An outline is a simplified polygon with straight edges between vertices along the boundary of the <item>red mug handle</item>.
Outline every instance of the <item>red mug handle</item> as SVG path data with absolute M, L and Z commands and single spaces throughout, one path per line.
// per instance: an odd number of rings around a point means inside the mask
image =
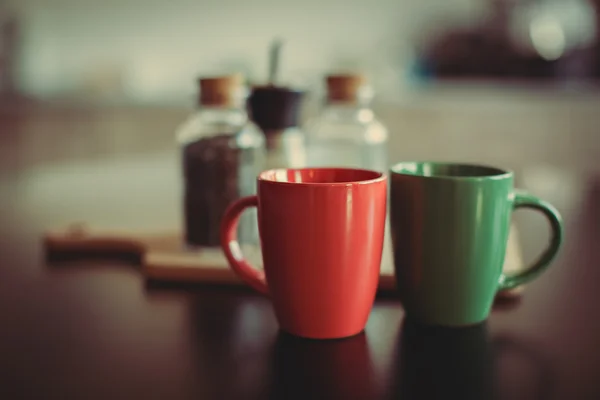
M 259 270 L 251 266 L 242 253 L 241 248 L 237 239 L 237 230 L 240 217 L 244 210 L 249 207 L 258 207 L 258 200 L 257 196 L 248 196 L 240 199 L 231 204 L 225 212 L 221 224 L 221 229 L 220 233 L 221 239 L 221 246 L 230 266 L 239 277 L 247 284 L 262 294 L 268 295 L 269 291 L 265 278 L 264 271 Z

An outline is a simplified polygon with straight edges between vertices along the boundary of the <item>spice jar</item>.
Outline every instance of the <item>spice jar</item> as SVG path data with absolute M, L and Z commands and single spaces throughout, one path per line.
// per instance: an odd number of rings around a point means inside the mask
M 330 75 L 326 77 L 327 93 L 325 105 L 319 114 L 306 125 L 308 165 L 312 167 L 348 167 L 369 169 L 387 173 L 388 163 L 388 130 L 384 124 L 378 120 L 370 106 L 374 93 L 365 75 L 358 73 Z M 382 265 L 392 265 L 393 261 L 391 241 L 388 216 L 386 222 Z
M 369 104 L 373 97 L 373 91 L 363 74 L 340 74 L 326 76 L 327 96 L 325 105 L 318 116 L 307 123 L 306 127 L 308 147 L 308 166 L 327 166 L 365 168 L 383 172 L 387 172 L 387 150 L 388 130 L 376 117 Z
M 184 189 L 183 198 L 184 236 L 186 244 L 191 247 L 218 247 L 220 243 L 220 223 L 224 213 L 229 204 L 241 197 L 256 194 L 256 177 L 264 167 L 264 137 L 259 129 L 249 119 L 245 109 L 247 90 L 240 75 L 200 78 L 199 108 L 181 126 L 177 132 L 177 140 L 181 150 L 183 185 Z M 239 241 L 243 244 L 258 244 L 258 233 L 255 210 L 250 210 L 241 217 L 239 228 Z

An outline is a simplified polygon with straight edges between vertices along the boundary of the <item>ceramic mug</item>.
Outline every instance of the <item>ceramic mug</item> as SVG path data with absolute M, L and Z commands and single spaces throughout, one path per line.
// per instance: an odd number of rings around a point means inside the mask
M 532 195 L 513 189 L 513 172 L 492 167 L 467 164 L 424 162 L 402 162 L 391 167 L 390 217 L 395 273 L 399 295 L 407 314 L 422 323 L 447 326 L 460 326 L 476 324 L 487 319 L 496 293 L 529 282 L 545 270 L 558 253 L 563 237 L 563 228 L 560 214 L 552 205 Z M 550 222 L 552 233 L 550 245 L 535 263 L 513 277 L 502 274 L 512 212 L 518 208 L 529 208 L 542 212 Z
M 243 281 L 255 289 L 271 298 L 277 319 L 282 330 L 298 336 L 319 339 L 338 338 L 356 335 L 364 329 L 376 295 L 381 263 L 386 213 L 387 177 L 376 171 L 344 168 L 307 168 L 303 169 L 279 169 L 262 172 L 257 178 L 257 195 L 243 198 L 232 204 L 225 213 L 221 227 L 221 245 L 230 265 Z M 249 207 L 257 207 L 264 273 L 252 267 L 241 252 L 236 235 L 238 220 L 242 212 Z

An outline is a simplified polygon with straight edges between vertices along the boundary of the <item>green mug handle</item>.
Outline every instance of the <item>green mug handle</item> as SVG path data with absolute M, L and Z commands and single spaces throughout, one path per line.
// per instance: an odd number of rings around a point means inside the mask
M 516 274 L 511 276 L 501 275 L 499 282 L 499 290 L 508 290 L 524 284 L 538 277 L 542 272 L 546 270 L 559 251 L 564 236 L 562 219 L 560 214 L 555 207 L 533 195 L 524 192 L 514 191 L 513 209 L 524 208 L 528 208 L 542 212 L 549 221 L 551 226 L 552 234 L 550 244 L 537 260 L 531 266 Z

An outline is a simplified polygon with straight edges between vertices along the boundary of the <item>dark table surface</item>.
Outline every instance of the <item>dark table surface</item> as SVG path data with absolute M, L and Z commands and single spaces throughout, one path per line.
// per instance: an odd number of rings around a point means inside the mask
M 280 333 L 268 300 L 247 290 L 215 287 L 159 287 L 145 283 L 134 266 L 110 260 L 81 261 L 60 266 L 47 266 L 39 239 L 45 229 L 78 219 L 106 225 L 123 224 L 151 227 L 177 221 L 176 195 L 169 185 L 174 179 L 160 167 L 174 162 L 167 154 L 173 146 L 170 131 L 181 115 L 165 112 L 151 130 L 136 123 L 141 117 L 134 112 L 105 116 L 78 110 L 2 115 L 0 122 L 0 199 L 0 399 L 129 399 L 136 398 L 169 399 L 190 398 L 242 399 L 269 398 L 338 399 L 415 398 L 600 399 L 600 175 L 579 160 L 576 153 L 566 154 L 559 169 L 538 160 L 533 148 L 527 163 L 510 162 L 529 189 L 556 204 L 566 219 L 566 242 L 552 269 L 528 287 L 521 301 L 496 306 L 486 325 L 457 330 L 427 328 L 405 321 L 401 305 L 391 297 L 377 300 L 364 334 L 345 340 L 321 342 L 297 339 Z M 520 221 L 521 242 L 526 258 L 531 259 L 547 241 L 547 228 L 541 216 Z M 469 149 L 485 148 L 488 138 L 473 137 Z M 550 134 L 541 148 L 561 146 Z

